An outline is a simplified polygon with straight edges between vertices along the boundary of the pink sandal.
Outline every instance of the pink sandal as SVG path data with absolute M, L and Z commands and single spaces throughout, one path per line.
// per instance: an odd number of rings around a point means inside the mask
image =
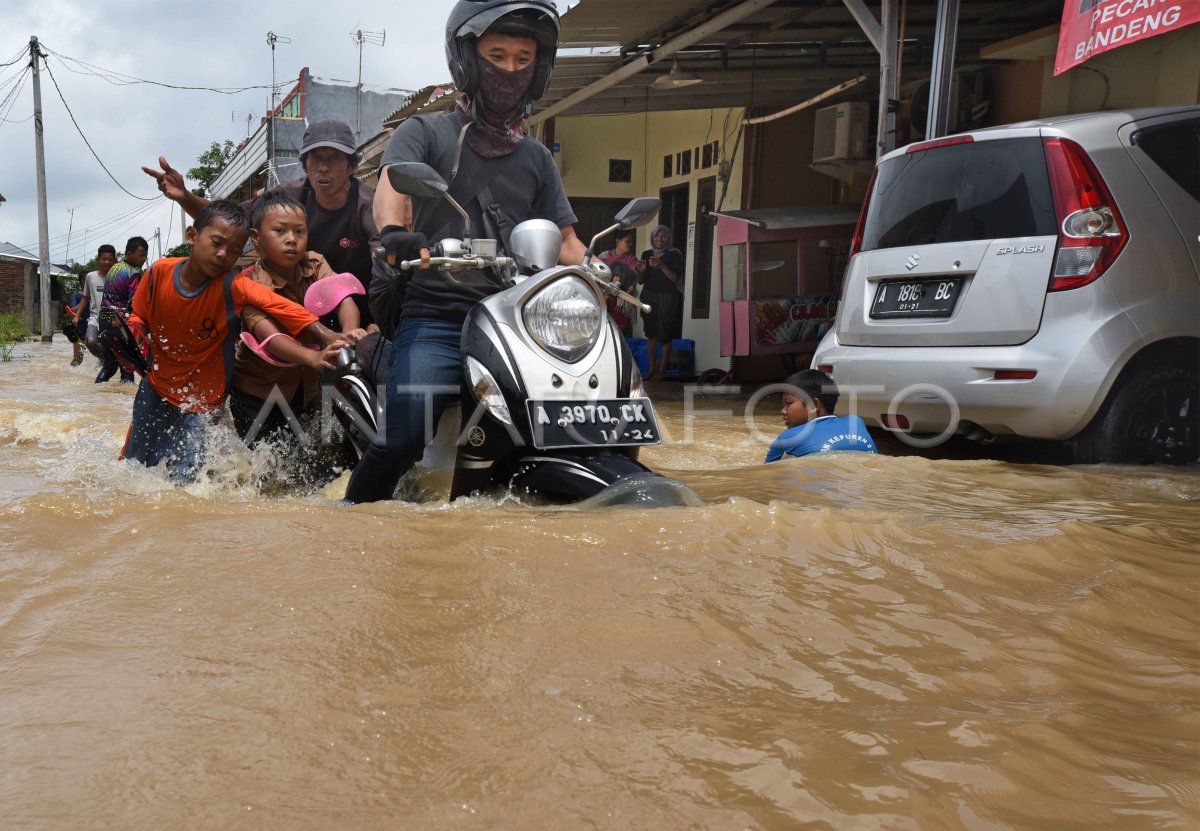
M 277 332 L 268 336 L 260 342 L 250 332 L 241 332 L 240 337 L 241 342 L 252 352 L 264 361 L 274 366 L 285 367 L 297 366 L 295 364 L 279 360 L 266 349 L 267 344 L 273 339 L 280 336 L 291 337 L 285 333 Z

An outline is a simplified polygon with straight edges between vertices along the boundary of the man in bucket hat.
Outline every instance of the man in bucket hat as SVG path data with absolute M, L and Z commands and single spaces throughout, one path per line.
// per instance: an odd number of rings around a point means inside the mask
M 280 192 L 292 197 L 304 205 L 309 235 L 309 248 L 324 256 L 335 273 L 353 273 L 365 287 L 370 282 L 372 250 L 379 245 L 379 236 L 372 213 L 374 191 L 352 175 L 359 162 L 353 133 L 349 125 L 339 119 L 324 119 L 310 124 L 303 135 L 300 151 L 300 163 L 306 174 L 300 179 L 282 184 L 242 203 L 243 209 L 251 216 L 261 199 L 270 194 Z M 159 157 L 160 170 L 143 166 L 144 172 L 156 179 L 160 191 L 194 217 L 209 201 L 187 190 L 181 173 L 169 165 L 165 157 Z M 361 297 L 360 312 L 364 326 L 372 322 L 364 296 L 356 296 L 356 301 Z

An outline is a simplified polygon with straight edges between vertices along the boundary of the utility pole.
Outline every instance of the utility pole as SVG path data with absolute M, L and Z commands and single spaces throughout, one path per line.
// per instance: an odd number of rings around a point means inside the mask
M 73 226 L 73 215 L 78 206 L 73 206 L 66 211 L 70 214 L 70 219 L 66 243 L 66 250 L 64 254 L 64 262 L 71 263 L 69 254 L 70 248 L 70 239 Z
M 272 60 L 272 77 L 270 111 L 268 122 L 268 159 L 267 182 L 268 188 L 276 187 L 279 183 L 275 160 L 276 156 L 275 145 L 275 118 L 278 105 L 278 94 L 276 82 L 275 47 L 276 43 L 290 43 L 291 39 L 287 37 L 278 35 L 272 31 L 268 31 L 266 41 L 271 48 Z
M 386 31 L 372 32 L 359 29 L 349 35 L 358 45 L 359 56 L 358 69 L 358 81 L 356 89 L 356 128 L 355 135 L 356 145 L 362 143 L 361 116 L 362 76 L 362 48 L 365 43 L 370 43 L 374 45 L 383 46 L 386 39 Z
M 50 321 L 50 275 L 47 201 L 43 134 L 44 130 L 42 112 L 39 63 L 42 56 L 36 36 L 31 36 L 30 43 L 34 105 L 35 157 L 37 180 L 39 235 L 39 253 L 40 329 L 42 342 L 49 342 L 53 339 Z

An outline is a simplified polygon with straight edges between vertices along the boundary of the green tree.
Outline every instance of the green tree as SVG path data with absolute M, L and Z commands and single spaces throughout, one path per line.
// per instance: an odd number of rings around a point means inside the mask
M 197 157 L 198 166 L 187 170 L 187 177 L 199 183 L 191 192 L 202 197 L 207 197 L 208 190 L 236 152 L 235 146 L 232 140 L 225 140 L 223 144 L 213 141 L 208 149 Z

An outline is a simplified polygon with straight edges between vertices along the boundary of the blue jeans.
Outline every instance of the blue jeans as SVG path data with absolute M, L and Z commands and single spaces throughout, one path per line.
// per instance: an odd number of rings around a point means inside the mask
M 383 423 L 379 433 L 354 470 L 347 487 L 346 500 L 353 503 L 377 501 L 391 498 L 401 477 L 422 456 L 426 443 L 432 439 L 442 412 L 459 396 L 463 381 L 460 352 L 462 323 L 428 318 L 403 318 L 394 336 Z
M 182 411 L 157 393 L 147 379 L 143 378 L 136 394 L 132 410 L 131 426 L 122 458 L 140 462 L 149 468 L 165 463 L 170 480 L 179 483 L 189 483 L 195 480 L 200 468 L 202 451 L 204 447 L 206 426 L 216 418 L 211 414 Z

